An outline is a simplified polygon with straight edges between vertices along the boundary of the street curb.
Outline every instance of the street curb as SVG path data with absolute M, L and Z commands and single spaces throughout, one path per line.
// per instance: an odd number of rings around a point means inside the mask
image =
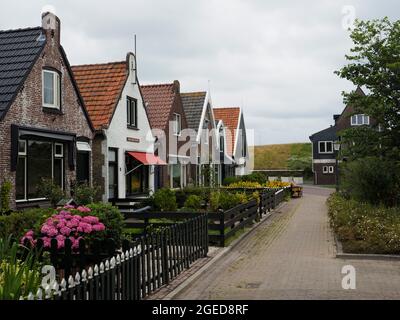
M 335 234 L 334 237 L 337 251 L 336 256 L 336 258 L 346 259 L 363 260 L 361 259 L 368 260 L 373 260 L 392 261 L 400 261 L 400 255 L 378 254 L 364 254 L 348 253 L 344 253 L 343 251 L 343 247 L 341 242 L 337 237 Z
M 237 239 L 232 242 L 228 247 L 222 248 L 220 252 L 202 267 L 195 273 L 186 279 L 183 283 L 178 286 L 161 300 L 171 300 L 188 286 L 202 275 L 213 265 L 229 253 L 233 249 L 242 241 L 256 230 L 275 213 L 279 210 L 283 208 L 287 202 L 282 202 L 278 207 L 274 209 L 265 216 L 250 230 L 242 235 Z

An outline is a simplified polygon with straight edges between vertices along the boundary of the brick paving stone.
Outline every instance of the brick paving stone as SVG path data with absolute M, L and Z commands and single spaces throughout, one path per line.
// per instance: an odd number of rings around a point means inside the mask
M 305 187 L 304 197 L 292 200 L 269 219 L 265 221 L 251 234 L 238 243 L 225 257 L 212 264 L 205 274 L 191 283 L 172 299 L 400 299 L 400 261 L 362 260 L 353 260 L 337 259 L 333 236 L 329 226 L 327 213 L 326 198 L 334 190 L 311 187 Z M 353 265 L 356 270 L 356 290 L 344 290 L 341 285 L 342 277 L 341 270 L 344 265 Z

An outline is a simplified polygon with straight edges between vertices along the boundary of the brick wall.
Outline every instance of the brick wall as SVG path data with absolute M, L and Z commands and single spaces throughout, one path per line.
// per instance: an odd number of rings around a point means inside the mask
M 0 123 L 0 143 L 1 147 L 0 158 L 0 181 L 6 179 L 11 181 L 13 185 L 11 204 L 15 208 L 15 172 L 10 172 L 11 156 L 11 125 L 13 124 L 50 130 L 74 133 L 78 136 L 82 136 L 92 138 L 92 132 L 81 107 L 78 101 L 78 96 L 74 89 L 72 81 L 66 67 L 66 63 L 63 59 L 59 47 L 58 38 L 59 30 L 52 35 L 51 31 L 47 31 L 47 41 L 45 47 L 26 80 L 24 84 L 6 115 Z M 60 72 L 61 76 L 61 114 L 45 112 L 42 107 L 42 68 L 49 67 L 54 68 Z M 65 167 L 65 181 L 68 187 L 69 182 L 75 179 L 76 175 L 75 171 L 70 171 L 67 165 Z

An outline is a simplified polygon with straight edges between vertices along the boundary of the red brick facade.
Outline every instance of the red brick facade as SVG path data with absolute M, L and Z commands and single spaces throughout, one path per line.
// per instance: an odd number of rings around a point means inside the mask
M 67 66 L 68 62 L 63 57 L 59 42 L 59 20 L 56 18 L 58 26 L 57 30 L 45 30 L 46 34 L 47 40 L 44 48 L 25 81 L 23 86 L 17 95 L 4 118 L 0 122 L 0 143 L 1 147 L 0 156 L 0 181 L 8 180 L 12 182 L 13 188 L 11 195 L 11 205 L 15 208 L 15 185 L 16 173 L 11 171 L 11 124 L 33 128 L 38 128 L 55 131 L 66 132 L 74 134 L 78 137 L 82 136 L 92 139 L 93 133 L 84 111 L 84 107 L 80 105 L 78 94 L 75 89 Z M 43 68 L 52 68 L 58 71 L 61 76 L 61 112 L 50 112 L 43 109 L 42 102 L 42 72 Z M 65 165 L 65 184 L 67 191 L 69 186 L 69 181 L 75 180 L 76 174 L 75 170 L 70 170 L 69 166 Z

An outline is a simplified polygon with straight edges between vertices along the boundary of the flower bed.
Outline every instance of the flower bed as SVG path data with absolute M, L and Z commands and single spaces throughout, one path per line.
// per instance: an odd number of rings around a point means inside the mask
M 337 194 L 333 194 L 328 200 L 328 209 L 331 225 L 338 238 L 342 243 L 343 251 L 347 253 L 387 254 L 400 254 L 400 208 L 387 208 L 383 206 L 375 206 L 349 199 L 346 199 Z
M 84 206 L 80 206 L 76 208 L 73 206 L 65 206 L 65 207 L 57 209 L 57 212 L 50 217 L 38 228 L 29 230 L 21 239 L 21 243 L 25 244 L 27 239 L 30 242 L 31 246 L 35 246 L 40 238 L 43 242 L 43 248 L 47 249 L 51 247 L 51 239 L 57 239 L 57 248 L 60 249 L 64 248 L 66 239 L 69 239 L 72 243 L 72 250 L 79 250 L 79 241 L 82 239 L 90 240 L 96 238 L 105 238 L 105 225 L 98 219 L 100 218 L 88 214 L 92 211 L 90 208 Z

